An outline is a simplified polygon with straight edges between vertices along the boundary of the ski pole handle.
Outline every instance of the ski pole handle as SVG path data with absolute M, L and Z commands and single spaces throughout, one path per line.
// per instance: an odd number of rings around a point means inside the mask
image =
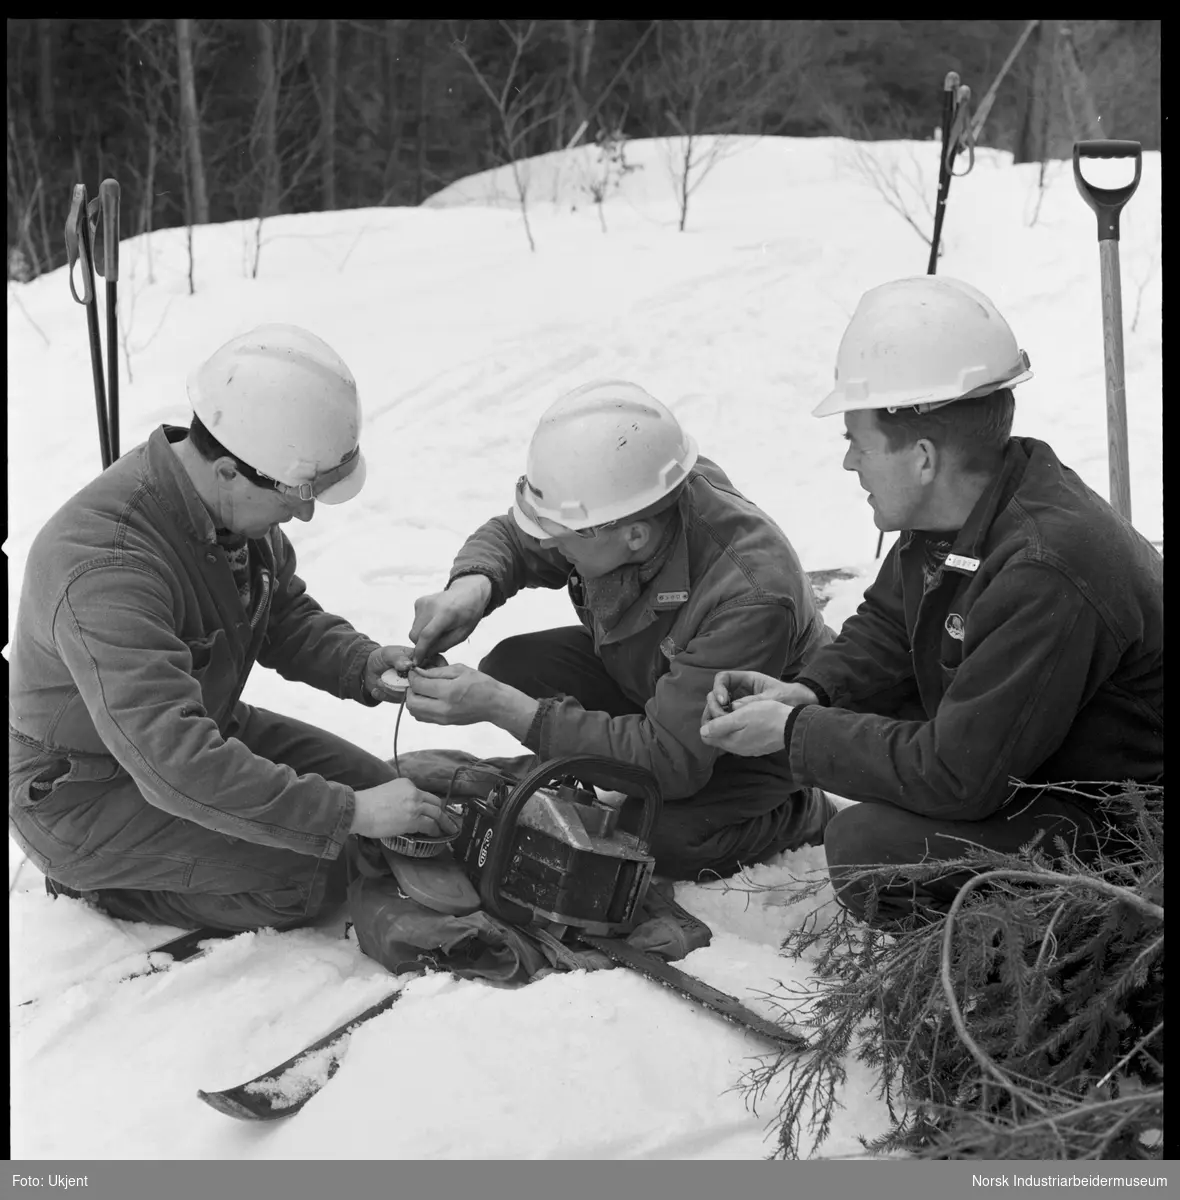
M 1073 165 L 1076 186 L 1082 197 L 1095 213 L 1098 221 L 1098 241 L 1119 240 L 1119 219 L 1121 211 L 1139 186 L 1142 167 L 1142 153 L 1141 142 L 1115 139 L 1097 139 L 1074 142 Z M 1119 188 L 1100 188 L 1086 181 L 1081 172 L 1081 158 L 1133 158 L 1135 162 L 1135 173 L 1130 183 Z
M 120 185 L 111 177 L 100 183 L 99 196 L 102 218 L 103 240 L 103 275 L 108 283 L 117 282 L 120 233 Z
M 76 184 L 73 190 L 71 204 L 65 225 L 64 235 L 66 244 L 69 270 L 68 278 L 73 297 L 78 303 L 89 305 L 94 299 L 93 268 L 90 251 L 87 222 L 87 192 L 84 184 Z M 74 265 L 81 261 L 82 296 L 78 294 L 74 278 Z

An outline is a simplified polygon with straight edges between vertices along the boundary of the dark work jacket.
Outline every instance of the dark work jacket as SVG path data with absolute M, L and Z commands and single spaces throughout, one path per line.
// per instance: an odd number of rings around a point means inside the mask
M 924 816 L 979 820 L 994 813 L 1011 794 L 1011 782 L 1154 781 L 1163 771 L 1163 567 L 1161 555 L 1040 440 L 1011 439 L 999 475 L 971 512 L 932 591 L 923 596 L 924 534 L 903 532 L 841 635 L 808 663 L 799 680 L 813 685 L 822 703 L 801 707 L 788 733 L 793 778 L 858 801 L 885 802 Z M 908 683 L 915 686 L 927 719 L 908 720 L 882 713 L 872 700 Z
M 719 752 L 700 740 L 701 714 L 717 671 L 744 668 L 791 679 L 811 654 L 833 636 L 822 619 L 808 578 L 782 529 L 738 491 L 716 464 L 700 457 L 677 502 L 682 524 L 668 561 L 609 633 L 600 628 L 584 603 L 581 584 L 560 552 L 522 534 L 510 514 L 492 519 L 473 534 L 457 554 L 450 578 L 478 572 L 492 580 L 491 611 L 524 587 L 567 588 L 579 619 L 593 637 L 598 658 L 623 693 L 645 711 L 618 717 L 586 710 L 571 696 L 542 699 L 524 744 L 544 759 L 567 754 L 599 754 L 645 767 L 655 774 L 665 801 L 689 799 L 709 781 Z M 786 790 L 767 793 L 764 812 L 783 805 Z
M 250 544 L 262 563 L 252 613 L 246 613 L 210 515 L 169 445 L 185 431 L 162 426 L 69 500 L 42 528 L 29 551 L 10 652 L 9 727 L 9 828 L 24 848 L 48 838 L 59 845 L 62 861 L 92 854 L 117 841 L 129 815 L 115 804 L 92 803 L 94 784 L 132 780 L 145 804 L 232 838 L 326 859 L 337 858 L 353 821 L 356 799 L 351 787 L 260 758 L 226 731 L 255 660 L 293 680 L 366 704 L 362 672 L 375 643 L 315 603 L 297 574 L 294 548 L 278 526 Z M 48 771 L 56 781 L 46 794 L 30 785 Z

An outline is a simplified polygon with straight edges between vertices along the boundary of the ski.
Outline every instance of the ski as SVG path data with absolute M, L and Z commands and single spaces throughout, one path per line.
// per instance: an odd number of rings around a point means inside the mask
M 402 994 L 400 989 L 345 1022 L 278 1065 L 242 1084 L 220 1091 L 198 1090 L 198 1098 L 221 1114 L 245 1121 L 271 1121 L 293 1116 L 335 1075 L 348 1048 L 350 1036 L 359 1026 L 390 1010 Z M 675 991 L 691 1001 L 792 1052 L 804 1049 L 807 1042 L 799 1035 L 746 1008 L 737 999 L 681 971 L 656 956 L 635 949 L 623 941 L 580 934 L 578 940 L 606 954 L 616 964 L 635 971 Z
M 148 966 L 129 971 L 117 979 L 119 983 L 169 970 L 175 963 L 193 959 L 207 952 L 201 943 L 208 940 L 219 940 L 237 935 L 235 933 L 209 928 L 200 928 L 169 940 L 143 952 L 149 957 Z M 170 955 L 172 962 L 159 964 L 151 962 L 151 957 L 158 954 Z M 26 1007 L 37 1003 L 45 997 L 35 997 L 18 1003 L 16 1007 Z
M 271 1121 L 294 1115 L 334 1076 L 347 1049 L 350 1034 L 359 1026 L 389 1010 L 402 994 L 400 989 L 353 1017 L 277 1066 L 260 1074 L 247 1082 L 221 1091 L 210 1092 L 198 1090 L 198 1097 L 220 1113 L 240 1120 Z
M 657 956 L 636 949 L 625 941 L 578 933 L 578 939 L 608 956 L 615 963 L 642 974 L 729 1021 L 738 1024 L 767 1040 L 794 1051 L 805 1049 L 807 1044 L 802 1036 L 771 1021 L 748 1008 L 735 998 L 680 970 Z

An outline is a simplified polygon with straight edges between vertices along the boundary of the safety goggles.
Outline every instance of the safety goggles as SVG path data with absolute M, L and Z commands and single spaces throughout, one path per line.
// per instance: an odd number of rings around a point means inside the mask
M 525 474 L 518 479 L 515 491 L 515 503 L 519 515 L 525 518 L 527 522 L 541 530 L 544 536 L 554 538 L 573 536 L 584 539 L 596 538 L 599 531 L 610 528 L 616 522 L 609 522 L 581 529 L 575 529 L 562 524 L 539 512 L 530 495 L 532 489 Z M 530 532 L 525 526 L 525 532 Z
M 339 464 L 317 474 L 313 480 L 296 485 L 286 484 L 253 468 L 245 472 L 258 486 L 269 488 L 294 501 L 301 502 L 324 498 L 327 492 L 342 481 L 353 475 L 361 464 L 359 443 Z M 333 502 L 329 496 L 327 502 Z

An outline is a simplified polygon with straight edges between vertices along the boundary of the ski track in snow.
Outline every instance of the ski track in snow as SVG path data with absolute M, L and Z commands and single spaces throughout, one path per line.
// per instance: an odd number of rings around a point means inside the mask
M 259 279 L 248 279 L 253 222 L 196 228 L 196 296 L 188 297 L 183 229 L 154 234 L 151 284 L 142 240 L 122 243 L 121 300 L 135 296 L 131 381 L 121 359 L 123 448 L 138 444 L 159 422 L 187 422 L 183 374 L 230 336 L 265 320 L 307 325 L 341 352 L 361 382 L 369 481 L 356 502 L 289 529 L 308 588 L 320 603 L 383 641 L 405 643 L 416 597 L 441 587 L 458 544 L 486 517 L 507 510 L 536 416 L 560 393 L 597 376 L 634 378 L 675 410 L 709 456 L 786 530 L 807 569 L 851 568 L 828 588 L 827 622 L 838 629 L 875 573 L 876 530 L 855 478 L 841 471 L 841 425 L 809 416 L 830 383 L 837 342 L 861 292 L 881 281 L 925 270 L 926 248 L 867 182 L 857 154 L 896 165 L 932 194 L 939 160 L 934 145 L 764 138 L 741 142 L 693 194 L 687 231 L 680 235 L 662 142 L 629 144 L 627 160 L 640 166 L 605 204 L 606 235 L 581 183 L 595 162 L 593 146 L 529 163 L 536 254 L 530 254 L 502 172 L 455 183 L 422 207 L 283 216 L 265 223 Z M 179 931 L 112 921 L 77 901 L 45 897 L 40 874 L 9 842 L 13 1153 L 16 1158 L 759 1158 L 773 1150 L 774 1091 L 750 1110 L 739 1081 L 768 1049 L 753 1036 L 625 970 L 551 976 L 515 992 L 438 976 L 410 981 L 397 1007 L 353 1032 L 336 1077 L 294 1118 L 267 1126 L 234 1122 L 200 1103 L 195 1091 L 231 1087 L 282 1061 L 398 986 L 344 937 L 339 914 L 308 931 L 250 934 L 214 943 L 202 957 L 119 983 L 120 974 L 149 966 L 146 951 Z M 1037 377 L 1019 390 L 1015 433 L 1043 437 L 1102 495 L 1107 487 L 1101 308 L 1093 215 L 1077 195 L 1066 164 L 1051 172 L 1035 226 L 1038 169 L 981 149 L 974 173 L 953 185 L 939 270 L 975 283 L 994 298 L 1030 354 Z M 86 326 L 61 271 L 20 286 L 22 304 L 50 340 L 47 348 L 16 305 L 8 306 L 9 620 L 13 621 L 27 549 L 38 527 L 97 470 Z M 807 848 L 723 882 L 677 886 L 677 899 L 712 926 L 714 939 L 680 966 L 772 1017 L 777 983 L 802 983 L 807 968 L 778 954 L 780 940 L 805 917 L 792 883 L 824 871 L 822 848 Z M 1140 189 L 1123 215 L 1121 250 L 1134 523 L 1162 543 L 1160 155 L 1147 154 Z M 313 722 L 389 758 L 394 710 L 352 706 L 257 669 L 245 698 Z M 490 616 L 449 659 L 476 664 L 502 637 L 574 620 L 563 593 L 526 592 Z M 888 1124 L 870 1073 L 854 1062 L 823 1156 L 854 1155 Z M 516 754 L 515 739 L 483 725 L 449 730 L 403 720 L 400 749 L 455 745 L 479 754 Z

